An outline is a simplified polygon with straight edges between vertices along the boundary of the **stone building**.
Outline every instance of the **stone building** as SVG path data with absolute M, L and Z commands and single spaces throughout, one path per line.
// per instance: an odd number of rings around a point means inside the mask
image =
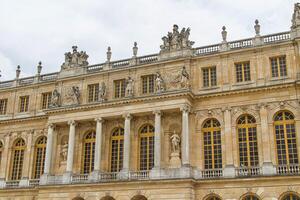
M 174 25 L 172 31 L 162 38 L 163 42 L 159 53 L 145 56 L 138 56 L 138 45 L 134 44 L 132 58 L 116 61 L 111 60 L 112 51 L 108 47 L 106 63 L 89 65 L 87 53 L 72 47 L 72 51 L 65 54 L 65 60 L 59 72 L 50 74 L 41 74 L 42 62 L 37 67 L 37 75 L 20 79 L 21 67 L 17 67 L 15 80 L 0 82 L 0 199 L 26 199 L 115 200 L 176 199 L 219 200 L 224 199 L 247 200 L 275 199 L 286 200 L 300 200 L 300 184 L 299 152 L 300 146 L 300 56 L 300 4 L 295 4 L 291 31 L 268 35 L 260 35 L 260 26 L 257 20 L 254 26 L 255 37 L 234 41 L 227 41 L 227 32 L 224 26 L 221 33 L 222 40 L 219 44 L 195 48 L 189 38 L 190 30 Z

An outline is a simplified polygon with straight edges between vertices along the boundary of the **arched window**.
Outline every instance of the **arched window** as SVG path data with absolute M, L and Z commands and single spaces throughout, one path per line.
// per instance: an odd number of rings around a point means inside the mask
M 139 145 L 140 149 L 139 158 L 140 164 L 139 169 L 142 170 L 149 170 L 153 168 L 154 164 L 154 127 L 151 125 L 145 125 L 140 129 L 139 138 Z
M 145 196 L 141 195 L 137 195 L 132 198 L 130 199 L 133 200 L 147 200 L 147 198 Z
M 220 123 L 215 119 L 209 119 L 203 124 L 202 133 L 203 131 L 204 151 L 204 168 L 207 169 L 218 169 L 222 168 L 222 158 L 221 137 L 221 132 Z
M 283 196 L 280 200 L 300 200 L 300 198 L 297 194 L 293 193 L 288 193 L 284 195 Z
M 244 195 L 241 200 L 259 200 L 259 197 L 257 195 L 253 194 L 246 194 L 248 195 Z
M 239 117 L 237 121 L 238 142 L 239 148 L 239 156 L 240 166 L 242 167 L 246 167 L 257 166 L 259 163 L 258 155 L 257 134 L 256 121 L 254 117 L 246 114 Z
M 209 195 L 205 197 L 204 196 L 204 200 L 220 200 L 222 199 L 218 196 L 214 194 L 211 194 Z
M 38 139 L 35 145 L 34 168 L 33 175 L 34 179 L 39 179 L 42 174 L 43 174 L 44 168 L 45 159 L 46 149 L 47 138 L 44 136 Z
M 21 138 L 20 138 L 16 140 L 13 146 L 12 155 L 13 156 L 12 159 L 11 177 L 11 180 L 20 180 L 22 177 L 22 170 L 24 157 L 25 145 L 25 141 Z
M 83 156 L 82 160 L 83 164 L 82 173 L 84 174 L 88 174 L 94 170 L 94 163 L 95 145 L 95 139 L 96 135 L 95 131 L 90 131 L 92 132 L 87 133 L 84 138 L 83 143 Z
M 110 155 L 111 160 L 111 164 L 110 168 L 111 172 L 118 172 L 122 169 L 123 165 L 123 156 L 124 138 L 124 129 L 122 128 L 117 128 L 113 130 L 111 140 L 111 157 Z
M 276 141 L 277 155 L 277 160 L 279 165 L 289 165 L 298 164 L 298 157 L 296 141 L 296 136 L 295 123 L 293 114 L 287 111 L 281 111 L 275 115 L 274 120 L 274 125 Z

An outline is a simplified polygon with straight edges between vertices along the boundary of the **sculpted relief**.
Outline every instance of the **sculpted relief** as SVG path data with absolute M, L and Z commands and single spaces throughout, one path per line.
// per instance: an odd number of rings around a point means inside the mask
M 79 105 L 80 103 L 80 98 L 81 96 L 80 91 L 78 86 L 70 86 L 72 87 L 67 87 L 64 89 L 64 93 L 63 104 L 66 105 Z

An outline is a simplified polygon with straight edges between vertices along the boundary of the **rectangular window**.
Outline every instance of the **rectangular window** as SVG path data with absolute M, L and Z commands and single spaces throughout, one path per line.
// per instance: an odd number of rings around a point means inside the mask
M 142 93 L 145 94 L 150 94 L 154 92 L 154 75 L 148 75 L 146 76 L 142 76 Z
M 239 82 L 249 81 L 251 80 L 250 71 L 250 62 L 248 61 L 249 62 L 245 62 L 237 63 L 235 64 L 236 70 L 236 81 Z
M 203 79 L 203 87 L 209 87 L 216 86 L 217 84 L 217 80 L 216 67 L 208 67 L 210 68 L 206 68 L 202 69 Z
M 121 79 L 119 80 L 115 80 L 114 82 L 114 86 L 115 98 L 120 98 L 125 97 L 125 93 L 126 81 L 125 79 Z
M 92 85 L 88 85 L 88 102 L 94 102 L 98 101 L 99 91 L 99 84 L 90 84 Z
M 276 57 L 270 58 L 271 68 L 272 73 L 272 77 L 282 77 L 287 76 L 286 58 L 286 57 L 287 56 L 280 56 Z
M 21 96 L 19 100 L 19 112 L 26 112 L 28 111 L 29 101 L 29 96 Z
M 6 113 L 7 107 L 7 103 L 8 99 L 0 99 L 0 115 L 5 115 Z
M 42 96 L 42 109 L 48 109 L 50 105 L 52 96 L 52 93 L 50 92 L 46 92 L 48 93 L 43 93 Z

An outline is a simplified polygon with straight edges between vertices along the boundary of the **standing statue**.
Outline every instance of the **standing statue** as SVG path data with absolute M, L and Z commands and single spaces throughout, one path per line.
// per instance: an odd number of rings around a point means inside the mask
M 126 97 L 132 97 L 133 95 L 133 91 L 134 83 L 133 79 L 129 76 L 127 80 L 126 88 L 125 93 L 126 91 Z
M 156 74 L 155 84 L 156 82 L 156 92 L 159 93 L 163 92 L 165 88 L 164 87 L 164 81 L 162 77 L 158 71 Z
M 105 100 L 106 100 L 106 86 L 104 82 L 102 82 L 99 88 L 99 101 L 101 101 L 101 102 Z
M 181 87 L 184 88 L 188 88 L 190 86 L 189 81 L 190 78 L 188 73 L 185 67 L 184 65 L 181 71 L 180 78 Z
M 300 3 L 295 3 L 294 6 L 294 12 L 292 18 L 292 27 L 290 28 L 294 29 L 300 26 Z
M 174 130 L 174 134 L 170 137 L 172 146 L 172 153 L 179 153 L 180 151 L 180 138 L 178 134 L 177 135 L 175 131 Z
M 72 86 L 71 92 L 72 90 L 71 94 L 72 100 L 73 98 L 73 103 L 78 104 L 80 104 L 80 94 L 79 87 L 77 86 Z
M 60 94 L 57 89 L 54 89 L 52 93 L 50 105 L 51 108 L 59 107 L 60 105 Z
M 66 161 L 67 159 L 68 149 L 68 145 L 67 141 L 64 141 L 64 142 L 61 147 L 61 153 L 62 161 Z

